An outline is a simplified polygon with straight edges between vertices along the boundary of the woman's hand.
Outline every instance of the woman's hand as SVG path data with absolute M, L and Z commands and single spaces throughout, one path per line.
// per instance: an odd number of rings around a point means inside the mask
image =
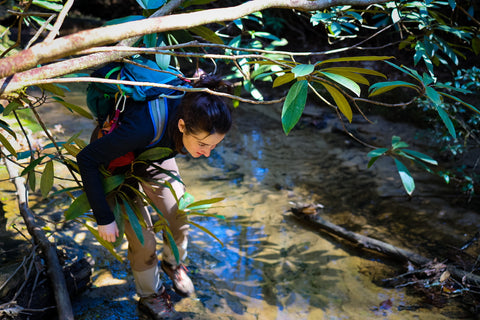
M 115 221 L 111 223 L 106 225 L 98 225 L 98 228 L 99 236 L 103 239 L 110 242 L 115 242 L 116 239 L 119 235 L 119 230 Z

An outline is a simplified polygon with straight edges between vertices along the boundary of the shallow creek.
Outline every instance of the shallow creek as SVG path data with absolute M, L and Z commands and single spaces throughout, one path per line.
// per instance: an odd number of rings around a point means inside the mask
M 440 309 L 423 303 L 422 297 L 405 288 L 386 288 L 378 285 L 382 280 L 406 271 L 393 263 L 354 249 L 346 244 L 294 219 L 289 209 L 297 203 L 321 204 L 323 217 L 350 230 L 412 250 L 432 258 L 447 246 L 459 247 L 474 234 L 480 225 L 479 213 L 449 204 L 455 194 L 436 180 L 419 175 L 416 192 L 410 201 L 405 195 L 390 161 L 381 161 L 371 169 L 367 169 L 367 150 L 348 142 L 344 135 L 332 132 L 333 118 L 321 129 L 310 126 L 296 129 L 287 136 L 282 133 L 278 107 L 254 106 L 240 106 L 235 112 L 235 126 L 208 159 L 177 158 L 188 191 L 198 199 L 226 197 L 215 212 L 225 216 L 225 220 L 194 218 L 196 222 L 209 229 L 223 242 L 223 246 L 202 231 L 194 228 L 192 232 L 187 264 L 196 288 L 196 297 L 183 299 L 173 294 L 177 310 L 187 319 L 460 319 L 464 314 L 453 302 Z M 95 261 L 92 287 L 73 301 L 76 319 L 139 319 L 135 303 L 137 298 L 127 264 L 117 261 L 95 241 L 91 234 L 76 224 L 69 223 L 62 226 L 56 240 L 58 244 L 77 248 L 80 254 L 91 254 Z M 61 123 L 69 136 L 81 128 L 91 129 L 91 123 L 79 119 L 68 123 L 63 120 L 72 116 L 59 111 L 59 106 L 43 109 L 53 116 L 47 121 L 52 124 Z M 44 204 L 37 205 L 39 212 L 43 206 L 45 215 L 60 217 L 63 205 Z M 395 130 L 394 125 L 383 124 L 384 131 Z M 126 256 L 126 242 L 122 247 L 121 254 Z M 392 306 L 382 307 L 388 299 Z M 8 204 L 5 211 L 15 210 Z M 162 275 L 167 285 L 172 284 Z M 382 132 L 389 140 L 388 132 Z

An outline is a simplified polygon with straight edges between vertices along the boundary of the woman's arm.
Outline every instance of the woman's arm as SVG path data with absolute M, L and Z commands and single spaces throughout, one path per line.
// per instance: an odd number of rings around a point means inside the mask
M 149 143 L 153 137 L 153 126 L 149 117 L 148 111 L 145 105 L 139 105 L 138 103 L 128 107 L 123 116 L 121 125 L 112 132 L 91 143 L 82 150 L 77 156 L 77 160 L 85 191 L 95 217 L 99 226 L 106 226 L 112 224 L 115 220 L 113 213 L 108 204 L 105 195 L 102 182 L 103 178 L 99 169 L 101 165 L 107 167 L 110 161 L 123 155 L 131 151 L 138 152 L 144 149 Z M 112 234 L 110 228 L 108 234 Z

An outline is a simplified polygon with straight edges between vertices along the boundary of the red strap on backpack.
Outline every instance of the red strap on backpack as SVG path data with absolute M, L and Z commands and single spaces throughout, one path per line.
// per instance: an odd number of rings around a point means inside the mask
M 126 97 L 122 94 L 117 102 L 114 114 L 112 120 L 108 121 L 108 120 L 104 122 L 102 129 L 98 133 L 98 139 L 105 135 L 110 133 L 119 126 L 119 119 L 120 113 L 124 110 L 125 106 Z M 107 170 L 111 172 L 117 168 L 131 164 L 135 160 L 135 156 L 133 152 L 129 152 L 124 155 L 114 159 L 108 164 Z M 123 105 L 121 109 L 119 107 L 120 103 L 123 98 Z

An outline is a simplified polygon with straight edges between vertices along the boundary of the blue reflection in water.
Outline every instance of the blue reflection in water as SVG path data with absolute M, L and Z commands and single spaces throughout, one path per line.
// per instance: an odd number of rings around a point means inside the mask
M 269 171 L 269 169 L 267 168 L 258 167 L 257 165 L 258 161 L 253 161 L 251 162 L 252 168 L 252 174 L 256 179 L 258 182 L 262 182 L 265 178 L 267 174 Z
M 244 134 L 243 137 L 246 148 L 250 154 L 251 161 L 249 162 L 251 174 L 258 182 L 262 182 L 266 177 L 269 171 L 269 169 L 263 166 L 260 160 L 264 160 L 264 153 L 263 148 L 265 147 L 265 143 L 264 139 L 260 133 L 254 130 L 251 134 Z M 211 153 L 210 157 L 206 158 L 207 164 L 212 167 L 221 168 L 226 173 L 231 173 L 238 170 L 239 166 L 225 160 L 223 156 L 225 148 L 223 145 L 218 145 Z M 239 186 L 243 180 L 244 172 L 240 177 L 232 175 L 228 180 L 233 184 Z
M 257 152 L 256 158 L 258 159 L 262 159 L 263 157 L 263 149 L 265 145 L 264 138 L 263 140 L 263 135 L 255 130 L 253 130 L 251 134 L 252 145 L 255 146 L 255 149 Z
M 202 268 L 206 267 L 214 271 L 217 277 L 211 285 L 222 290 L 216 293 L 225 297 L 226 289 L 231 292 L 242 292 L 255 299 L 263 299 L 264 295 L 264 289 L 261 284 L 265 282 L 262 263 L 255 260 L 254 257 L 264 249 L 265 235 L 263 228 L 248 226 L 248 221 L 243 221 L 244 217 L 229 218 L 225 221 L 216 220 L 209 218 L 200 218 L 196 217 L 191 219 L 201 225 L 205 226 L 223 242 L 223 247 L 214 239 L 201 232 L 192 232 L 192 246 L 195 239 L 204 242 L 197 247 L 189 255 L 191 261 L 202 261 Z M 230 307 L 237 313 L 242 314 L 243 310 L 242 298 L 238 297 L 230 297 L 229 300 Z M 207 301 L 200 297 L 203 302 L 208 305 Z M 196 257 L 197 253 L 201 256 Z M 211 295 L 212 291 L 207 293 Z
M 191 249 L 189 253 L 190 267 L 207 270 L 214 273 L 214 276 L 196 274 L 195 279 L 198 285 L 198 296 L 206 308 L 213 310 L 219 306 L 215 304 L 220 300 L 225 300 L 234 314 L 242 315 L 245 311 L 245 306 L 249 304 L 245 297 L 256 300 L 262 300 L 271 305 L 277 305 L 280 311 L 284 308 L 285 304 L 290 305 L 295 298 L 295 293 L 288 287 L 299 279 L 298 270 L 291 270 L 289 259 L 298 259 L 295 250 L 278 243 L 270 243 L 270 238 L 264 229 L 264 224 L 259 224 L 248 216 L 248 212 L 242 213 L 235 208 L 231 208 L 236 212 L 230 212 L 226 220 L 198 217 L 190 217 L 193 221 L 206 228 L 223 243 L 223 247 L 213 238 L 198 230 L 191 233 Z M 241 160 L 237 165 L 233 158 L 224 158 L 224 149 L 220 146 L 213 151 L 210 157 L 206 160 L 211 167 L 221 168 L 224 174 L 212 178 L 228 181 L 229 186 L 236 185 L 240 187 L 244 175 L 253 178 L 260 183 L 264 181 L 269 173 L 268 162 L 268 154 L 265 150 L 267 142 L 260 132 L 254 131 L 242 136 L 243 150 Z M 296 261 L 294 265 L 298 266 L 303 264 Z M 201 288 L 210 288 L 202 292 Z M 293 253 L 291 258 L 287 253 Z
M 225 169 L 226 165 L 226 163 L 224 159 L 221 155 L 223 152 L 223 147 L 217 147 L 211 152 L 210 157 L 206 158 L 207 164 L 212 167 L 215 167 Z
M 245 146 L 248 146 L 248 150 L 252 153 L 252 158 L 255 159 L 250 162 L 252 175 L 256 180 L 260 182 L 264 180 L 269 170 L 261 166 L 259 160 L 264 160 L 264 153 L 263 149 L 265 148 L 265 141 L 262 133 L 255 130 L 253 130 L 250 135 L 245 135 Z

